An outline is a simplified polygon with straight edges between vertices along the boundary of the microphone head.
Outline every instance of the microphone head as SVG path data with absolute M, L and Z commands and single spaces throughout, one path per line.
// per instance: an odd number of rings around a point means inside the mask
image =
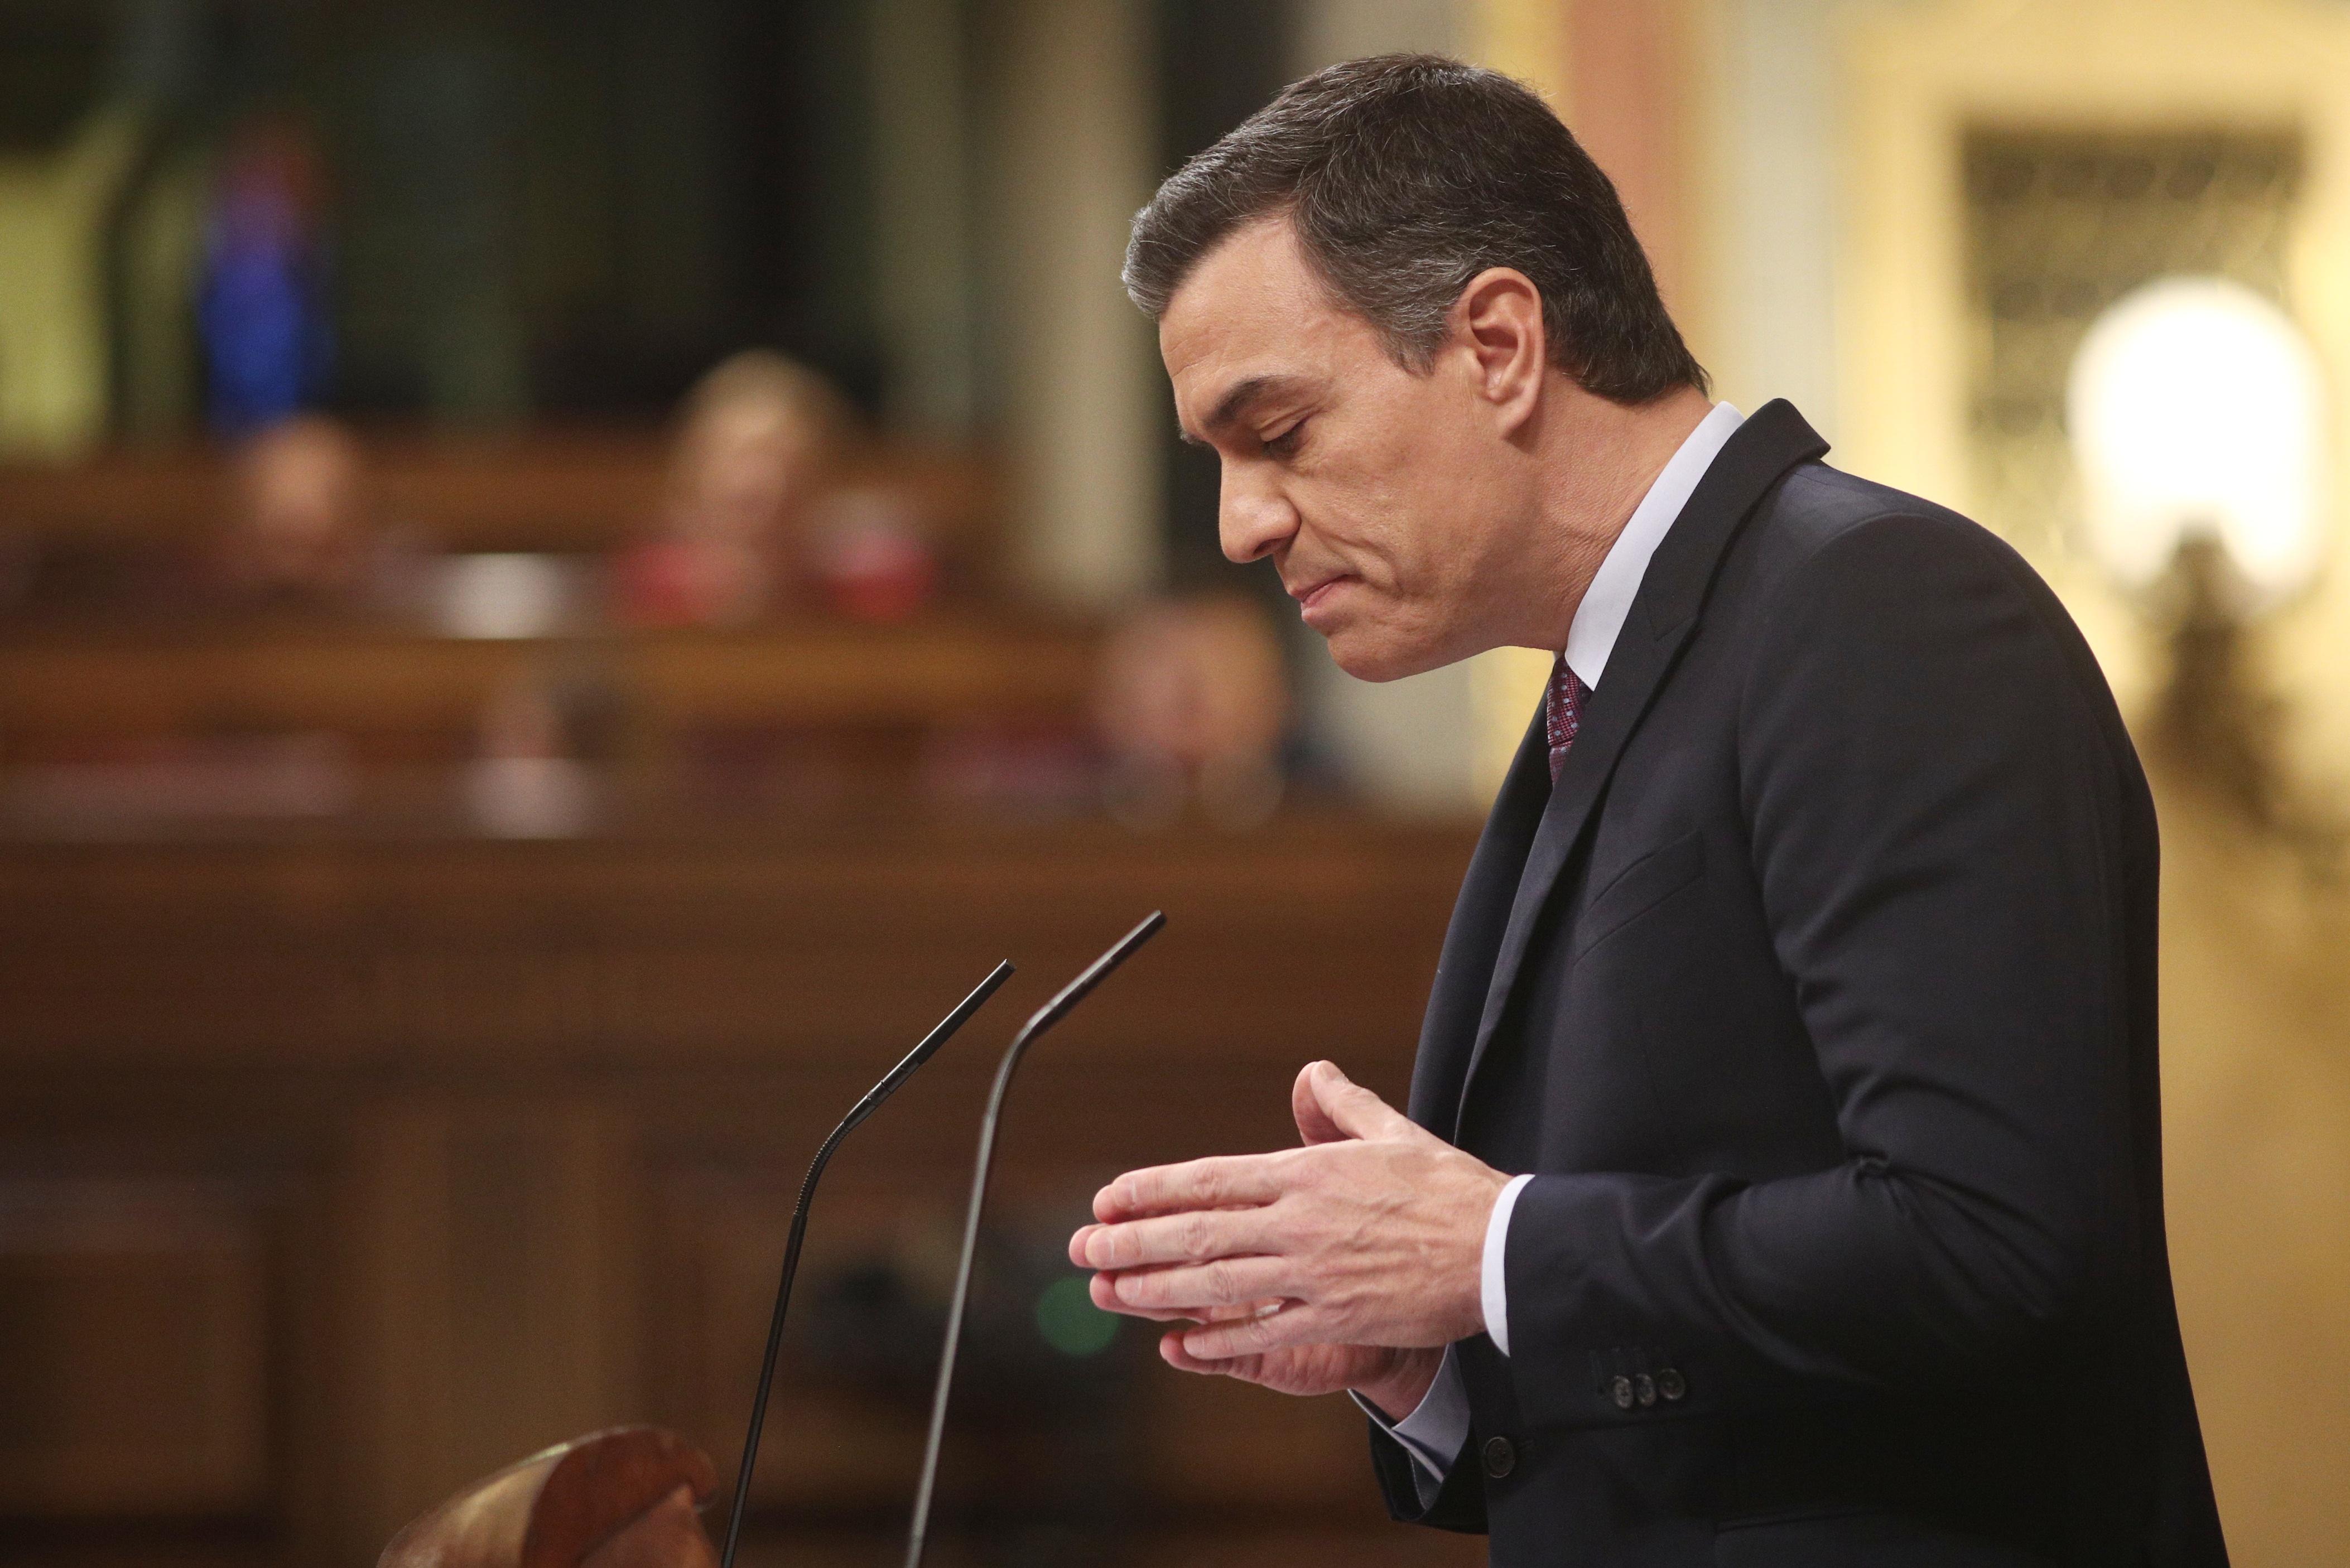
M 1156 934 L 1166 923 L 1163 911 L 1153 911 L 1034 1013 L 1021 1032 L 1021 1040 L 1031 1038 L 1055 1024 L 1140 946 Z
M 1016 971 L 1010 961 L 1003 961 L 916 1046 L 901 1066 L 901 1071 L 910 1072 L 930 1059 L 993 994 Z

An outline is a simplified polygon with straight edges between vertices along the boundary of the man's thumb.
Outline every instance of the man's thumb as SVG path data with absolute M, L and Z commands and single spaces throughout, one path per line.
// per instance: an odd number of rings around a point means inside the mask
M 1293 1113 L 1303 1144 L 1312 1146 L 1347 1140 L 1352 1136 L 1335 1122 L 1322 1103 L 1316 1088 L 1317 1076 L 1328 1064 L 1314 1063 L 1302 1069 L 1293 1086 Z
M 1306 1072 L 1313 1100 L 1324 1116 L 1347 1137 L 1364 1139 L 1391 1137 L 1415 1131 L 1415 1125 L 1369 1090 L 1352 1083 L 1335 1064 L 1326 1061 L 1315 1063 Z

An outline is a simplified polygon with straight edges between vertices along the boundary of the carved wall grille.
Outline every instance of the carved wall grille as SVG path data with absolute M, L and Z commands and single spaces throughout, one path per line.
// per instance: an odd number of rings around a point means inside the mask
M 2291 228 L 2304 167 L 2301 137 L 2289 130 L 2096 132 L 1977 128 L 1963 140 L 1970 370 L 1969 457 L 1981 519 L 2031 554 L 2064 549 L 2074 536 L 2079 503 L 2064 407 L 2069 367 L 2085 332 L 2110 304 L 2141 285 L 2172 274 L 2216 275 L 2241 283 L 2291 308 L 2287 282 Z

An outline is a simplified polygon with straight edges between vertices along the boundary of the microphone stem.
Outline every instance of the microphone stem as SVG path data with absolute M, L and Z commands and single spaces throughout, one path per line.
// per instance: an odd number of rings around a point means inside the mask
M 961 1266 L 955 1278 L 949 1311 L 949 1323 L 938 1373 L 915 1502 L 906 1568 L 919 1568 L 923 1556 L 951 1392 L 972 1272 L 970 1262 L 974 1258 L 1002 1107 L 1012 1075 L 1035 1031 L 1025 1029 L 1006 1052 L 996 1074 L 983 1122 L 974 1179 L 963 1228 Z
M 906 1568 L 920 1568 L 925 1550 L 950 1399 L 1000 1119 L 1012 1079 L 1030 1044 L 1063 1018 L 1107 976 L 1165 924 L 1163 913 L 1154 911 L 1034 1014 L 1007 1048 L 999 1065 L 983 1118 L 975 1170 L 963 1231 L 960 1261 L 950 1302 L 949 1319 L 937 1378 L 909 1538 Z
M 827 1161 L 849 1132 L 876 1111 L 1014 971 L 1010 962 L 1003 962 L 858 1103 L 820 1146 L 806 1172 L 793 1212 L 751 1417 L 733 1495 L 721 1561 L 722 1568 L 733 1568 L 779 1356 L 787 1308 L 806 1235 L 814 1192 Z
M 804 1241 L 812 1196 L 823 1168 L 849 1129 L 847 1123 L 836 1128 L 820 1147 L 806 1175 L 793 1215 L 748 1431 L 732 1504 L 722 1561 L 723 1568 L 733 1566 L 779 1354 L 787 1308 Z

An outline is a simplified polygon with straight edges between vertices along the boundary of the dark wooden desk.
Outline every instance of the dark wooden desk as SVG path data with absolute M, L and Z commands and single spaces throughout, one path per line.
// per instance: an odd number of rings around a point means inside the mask
M 0 1516 L 11 1563 L 361 1563 L 400 1521 L 460 1483 L 546 1443 L 624 1419 L 667 1423 L 732 1464 L 791 1193 L 816 1139 L 869 1079 L 1001 956 L 1023 971 L 972 1029 L 847 1147 L 817 1207 L 798 1325 L 763 1462 L 756 1562 L 869 1563 L 903 1516 L 920 1414 L 848 1374 L 839 1335 L 860 1330 L 858 1285 L 887 1272 L 917 1295 L 951 1239 L 987 1075 L 1018 1019 L 1148 908 L 1166 908 L 1170 929 L 1033 1058 L 1007 1130 L 1000 1189 L 1008 1245 L 1049 1251 L 1105 1176 L 1133 1163 L 1287 1142 L 1286 1086 L 1299 1064 L 1325 1054 L 1397 1096 L 1470 833 L 1323 817 L 1240 835 L 919 829 L 806 839 L 691 835 L 553 845 L 441 843 L 9 847 L 0 853 Z M 977 1374 L 949 1470 L 954 1498 L 993 1497 L 1007 1520 L 1112 1503 L 1138 1562 L 1322 1560 L 1334 1532 L 1370 1532 L 1356 1561 L 1454 1562 L 1452 1547 L 1425 1533 L 1384 1532 L 1352 1411 L 1168 1374 L 1136 1336 L 1049 1387 L 1068 1411 L 1026 1415 Z M 975 1330 L 973 1345 L 1009 1345 L 1027 1319 L 1014 1312 Z
M 941 612 L 903 625 L 881 627 L 811 618 L 741 631 L 668 631 L 515 640 L 454 639 L 350 626 L 259 624 L 15 632 L 0 637 L 0 761 L 48 755 L 116 737 L 218 732 L 329 732 L 345 736 L 364 754 L 465 755 L 484 710 L 504 687 L 530 675 L 588 678 L 608 687 L 641 729 L 656 732 L 728 724 L 917 730 L 955 722 L 1083 722 L 1098 639 L 1090 629 L 1026 615 Z
M 656 429 L 586 427 L 469 436 L 441 431 L 361 430 L 364 498 L 377 522 L 421 535 L 438 547 L 461 551 L 603 551 L 639 536 L 658 514 L 670 457 L 668 433 Z M 0 462 L 0 527 L 50 540 L 194 544 L 221 528 L 234 508 L 233 453 L 207 443 L 153 450 L 117 450 L 71 463 Z M 886 487 L 902 498 L 932 542 L 952 561 L 983 562 L 993 556 L 1002 507 L 994 465 L 985 452 L 921 442 L 867 439 L 844 455 L 837 480 L 845 485 Z

